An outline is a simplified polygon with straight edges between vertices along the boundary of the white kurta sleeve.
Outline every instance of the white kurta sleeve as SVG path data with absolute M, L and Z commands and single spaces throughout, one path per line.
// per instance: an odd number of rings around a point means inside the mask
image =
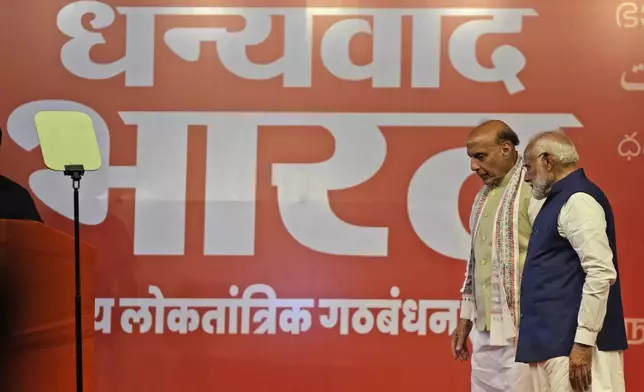
M 617 275 L 613 262 L 613 254 L 611 250 L 606 232 L 606 225 L 605 212 L 599 203 L 589 195 L 584 193 L 576 193 L 570 197 L 561 210 L 558 219 L 558 230 L 560 235 L 568 240 L 576 252 L 586 276 L 583 287 L 581 304 L 578 314 L 578 326 L 575 338 L 576 343 L 594 346 L 598 334 L 602 327 L 605 316 L 610 286 L 615 282 Z

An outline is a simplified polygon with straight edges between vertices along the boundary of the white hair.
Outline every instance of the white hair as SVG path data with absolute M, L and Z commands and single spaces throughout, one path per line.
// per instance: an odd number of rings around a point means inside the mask
M 566 135 L 560 130 L 542 132 L 536 135 L 531 139 L 530 144 L 532 147 L 532 152 L 535 157 L 546 153 L 551 156 L 562 165 L 576 164 L 579 160 L 579 156 L 574 145 Z

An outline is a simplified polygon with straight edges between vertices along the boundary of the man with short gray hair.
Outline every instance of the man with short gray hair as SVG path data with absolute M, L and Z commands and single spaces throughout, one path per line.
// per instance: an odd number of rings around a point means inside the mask
M 587 178 L 583 169 L 577 168 L 578 154 L 573 143 L 561 132 L 552 131 L 539 134 L 530 141 L 524 152 L 525 180 L 531 183 L 534 197 L 544 202 L 534 221 L 526 258 L 521 287 L 521 310 L 516 361 L 529 364 L 534 390 L 547 392 L 596 391 L 624 392 L 625 388 L 623 369 L 623 352 L 627 346 L 617 262 L 614 218 L 609 201 L 601 189 Z

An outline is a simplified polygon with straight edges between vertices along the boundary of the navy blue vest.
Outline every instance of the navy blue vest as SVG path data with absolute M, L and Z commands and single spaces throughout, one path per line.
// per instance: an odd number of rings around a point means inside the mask
M 578 255 L 568 241 L 559 235 L 557 225 L 559 212 L 570 197 L 575 193 L 582 192 L 591 196 L 604 208 L 607 225 L 607 233 L 615 267 L 618 268 L 613 214 L 608 200 L 600 188 L 586 178 L 583 169 L 578 169 L 554 184 L 534 222 L 529 244 L 522 278 L 520 303 L 521 315 L 516 358 L 516 362 L 538 362 L 561 356 L 568 356 L 573 346 L 577 327 L 577 320 L 585 277 Z M 604 323 L 596 342 L 598 349 L 604 351 L 626 350 L 627 346 L 619 277 L 619 271 L 617 281 L 611 286 Z

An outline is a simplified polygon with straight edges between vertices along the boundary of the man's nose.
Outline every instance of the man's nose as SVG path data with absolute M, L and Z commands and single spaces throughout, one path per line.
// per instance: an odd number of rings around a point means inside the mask
M 479 170 L 480 168 L 480 167 L 476 161 L 475 159 L 471 159 L 470 164 L 471 170 L 475 172 Z

